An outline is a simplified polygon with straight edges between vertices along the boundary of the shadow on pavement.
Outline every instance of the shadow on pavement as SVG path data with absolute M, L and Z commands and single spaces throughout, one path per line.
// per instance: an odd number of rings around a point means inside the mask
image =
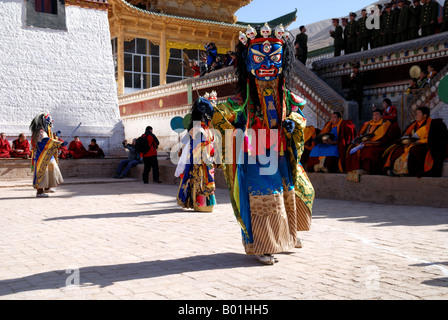
M 372 224 L 372 227 L 405 226 L 433 226 L 440 225 L 446 228 L 447 224 L 448 214 L 445 208 L 433 208 L 413 206 L 391 205 L 378 204 L 362 202 L 322 199 L 316 199 L 313 208 L 313 220 L 328 219 L 336 219 L 343 222 L 351 222 Z M 448 231 L 448 229 L 441 229 L 440 232 Z
M 120 212 L 116 213 L 98 214 L 91 214 L 81 215 L 69 216 L 57 217 L 45 219 L 42 221 L 68 220 L 75 219 L 95 219 L 118 218 L 134 218 L 142 216 L 151 216 L 165 214 L 177 213 L 182 212 L 183 209 L 180 207 L 175 207 L 171 208 L 166 208 L 158 210 L 153 210 L 137 212 Z
M 58 270 L 41 273 L 19 278 L 3 280 L 0 281 L 0 296 L 29 291 L 68 288 L 74 285 L 78 285 L 82 287 L 96 286 L 105 287 L 109 286 L 117 282 L 139 279 L 143 279 L 161 277 L 174 274 L 181 274 L 185 273 L 245 267 L 260 267 L 259 263 L 244 254 L 230 253 L 219 253 L 215 254 L 195 256 L 177 259 L 149 261 L 144 262 L 113 265 L 83 267 L 79 269 Z
M 438 278 L 440 279 L 436 279 L 428 280 L 421 283 L 427 285 L 429 286 L 433 286 L 442 287 L 448 288 L 448 278 Z

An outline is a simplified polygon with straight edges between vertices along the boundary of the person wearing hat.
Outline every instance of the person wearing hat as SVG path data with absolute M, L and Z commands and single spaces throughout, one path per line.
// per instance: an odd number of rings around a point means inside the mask
M 438 4 L 432 0 L 422 0 L 423 4 L 420 19 L 420 25 L 422 33 L 422 37 L 428 36 L 434 34 L 437 25 L 438 15 Z
M 395 41 L 396 43 L 406 41 L 408 40 L 408 38 L 409 15 L 410 15 L 408 6 L 406 5 L 404 0 L 399 0 L 398 2 L 398 6 L 399 10 L 396 27 L 396 36 Z
M 420 4 L 420 0 L 414 0 L 413 2 L 413 6 L 409 6 L 409 11 L 408 32 L 408 40 L 418 39 L 419 35 L 420 23 L 420 19 L 422 7 Z
M 394 27 L 395 23 L 394 22 L 394 16 L 392 12 L 392 8 L 391 4 L 386 4 L 385 7 L 385 11 L 382 16 L 381 27 L 382 46 L 386 46 L 392 44 L 393 39 Z
M 347 29 L 348 22 L 348 18 L 342 18 L 341 21 L 342 21 L 343 33 L 343 42 L 344 40 L 343 49 L 345 54 L 347 54 L 347 44 L 348 28 Z
M 401 10 L 398 6 L 398 1 L 396 0 L 394 0 L 390 2 L 392 9 L 392 13 L 394 21 L 393 33 L 392 40 L 392 44 L 395 43 L 397 43 L 397 31 L 398 17 Z
M 368 10 L 364 9 L 361 11 L 362 17 L 358 19 L 357 28 L 357 51 L 361 51 L 362 50 L 367 51 L 369 46 L 369 41 L 371 37 L 371 31 L 367 26 L 367 11 Z
M 357 52 L 357 22 L 355 19 L 357 15 L 353 12 L 351 12 L 350 15 L 349 21 L 347 25 L 347 49 L 346 53 L 352 53 Z
M 358 104 L 358 118 L 361 119 L 362 107 L 364 96 L 364 78 L 363 74 L 359 72 L 360 66 L 360 62 L 355 62 L 353 65 L 353 71 L 350 76 L 349 83 L 350 87 L 349 91 L 347 95 L 347 101 L 355 100 Z
M 381 47 L 381 23 L 379 29 L 375 28 L 371 31 L 371 35 L 370 46 L 371 49 Z M 376 6 L 379 14 L 379 15 L 380 16 L 375 18 L 380 20 L 378 21 L 381 21 L 383 5 L 379 4 Z M 371 14 L 373 15 L 375 12 L 375 10 L 372 10 Z
M 442 16 L 442 21 L 441 32 L 445 32 L 448 31 L 448 0 L 445 0 L 443 7 Z
M 336 57 L 341 55 L 341 52 L 344 46 L 343 31 L 342 26 L 339 25 L 339 19 L 335 18 L 334 20 L 333 18 L 333 25 L 335 28 L 335 30 L 330 30 L 330 36 L 334 38 L 334 56 Z

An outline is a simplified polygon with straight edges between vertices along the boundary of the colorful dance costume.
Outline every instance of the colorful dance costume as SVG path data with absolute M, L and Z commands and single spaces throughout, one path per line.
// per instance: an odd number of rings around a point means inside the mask
M 246 33 L 240 33 L 240 43 L 237 49 L 237 72 L 240 95 L 216 106 L 213 116 L 213 127 L 220 132 L 223 137 L 219 152 L 223 160 L 222 167 L 227 182 L 234 213 L 241 227 L 243 244 L 247 254 L 266 256 L 265 264 L 273 264 L 271 254 L 288 251 L 296 246 L 297 231 L 308 231 L 311 225 L 312 207 L 314 199 L 314 190 L 299 160 L 304 150 L 306 120 L 302 112 L 306 102 L 286 88 L 290 71 L 294 63 L 294 49 L 291 35 L 280 25 L 272 32 L 270 27 L 266 24 L 258 31 L 249 25 Z M 229 132 L 235 132 L 234 137 L 228 140 Z

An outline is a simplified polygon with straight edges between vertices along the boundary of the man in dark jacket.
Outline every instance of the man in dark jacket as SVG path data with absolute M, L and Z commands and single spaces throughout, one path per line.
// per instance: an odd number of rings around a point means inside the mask
M 413 0 L 414 6 L 409 6 L 409 21 L 408 28 L 409 30 L 408 35 L 408 39 L 411 40 L 419 38 L 420 20 L 422 6 L 420 4 L 420 0 Z
M 437 25 L 438 15 L 438 10 L 439 6 L 438 3 L 432 0 L 422 0 L 423 4 L 421 13 L 420 24 L 422 31 L 422 37 L 428 36 L 434 34 Z
M 347 43 L 348 27 L 347 29 L 348 22 L 348 18 L 342 18 L 343 35 L 343 49 L 345 54 L 347 54 Z
M 335 18 L 334 20 L 333 18 L 333 25 L 335 28 L 335 30 L 330 30 L 330 36 L 334 38 L 334 56 L 336 57 L 341 55 L 341 52 L 344 47 L 343 32 L 343 28 L 339 24 L 339 19 Z
M 400 9 L 397 20 L 396 29 L 396 36 L 395 40 L 397 43 L 400 42 L 406 41 L 408 40 L 408 36 L 409 30 L 408 31 L 409 23 L 409 8 L 406 4 L 405 6 L 404 0 L 399 0 L 398 2 L 398 6 Z
M 442 21 L 441 32 L 445 32 L 448 31 L 448 0 L 445 0 L 443 8 L 442 17 Z
M 347 49 L 346 53 L 353 53 L 357 51 L 357 22 L 355 19 L 357 15 L 356 14 L 356 13 L 351 12 L 350 15 L 350 20 L 347 25 Z
M 347 96 L 347 101 L 351 101 L 353 100 L 357 102 L 358 104 L 358 115 L 359 119 L 361 119 L 362 113 L 362 105 L 364 97 L 364 83 L 363 74 L 359 72 L 360 67 L 360 63 L 359 62 L 355 62 L 353 66 L 353 72 L 351 73 L 349 81 L 350 85 L 350 89 Z
M 395 27 L 394 15 L 392 12 L 392 8 L 390 4 L 386 4 L 385 7 L 386 11 L 383 13 L 382 17 L 381 26 L 382 46 L 387 46 L 393 44 L 394 27 Z
M 135 146 L 136 140 L 134 138 L 132 144 L 128 144 L 126 139 L 123 142 L 123 146 L 129 151 L 128 155 L 128 159 L 124 160 L 121 161 L 116 171 L 116 175 L 113 177 L 116 178 L 123 179 L 128 173 L 131 168 L 137 165 L 142 163 L 141 155 L 135 150 Z
M 300 33 L 296 36 L 295 44 L 298 45 L 301 51 L 301 59 L 299 59 L 305 66 L 308 54 L 308 44 L 307 46 L 308 39 L 308 35 L 306 35 L 306 30 L 305 26 L 300 26 L 299 31 L 300 29 Z
M 153 133 L 153 128 L 150 126 L 148 126 L 145 131 L 146 132 L 142 135 L 148 140 L 149 150 L 147 153 L 141 155 L 143 159 L 144 167 L 142 178 L 144 184 L 148 184 L 150 171 L 153 170 L 153 182 L 160 183 L 159 176 L 159 171 L 157 155 L 157 149 L 159 144 L 159 140 L 157 138 Z
M 369 46 L 369 41 L 371 37 L 371 31 L 368 27 L 366 23 L 367 19 L 367 13 L 366 9 L 363 9 L 361 13 L 362 17 L 357 21 L 357 51 L 361 51 L 362 50 L 367 51 Z
M 378 6 L 377 4 L 378 15 L 379 16 L 374 18 L 379 19 L 379 28 L 375 27 L 371 32 L 370 49 L 381 47 L 381 30 L 382 10 L 383 6 L 379 4 Z M 373 15 L 375 12 L 375 8 L 371 13 Z

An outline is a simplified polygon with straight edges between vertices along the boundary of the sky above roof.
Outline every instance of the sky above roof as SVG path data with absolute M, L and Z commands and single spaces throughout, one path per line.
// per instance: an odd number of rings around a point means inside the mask
M 346 16 L 352 11 L 356 11 L 375 2 L 375 0 L 311 0 L 313 1 L 297 0 L 293 1 L 289 0 L 253 0 L 250 4 L 237 11 L 236 15 L 239 21 L 252 21 L 256 22 L 269 21 L 298 9 L 297 16 L 297 20 L 287 28 L 290 30 L 297 28 L 302 25 L 305 25 L 327 19 L 338 18 Z

